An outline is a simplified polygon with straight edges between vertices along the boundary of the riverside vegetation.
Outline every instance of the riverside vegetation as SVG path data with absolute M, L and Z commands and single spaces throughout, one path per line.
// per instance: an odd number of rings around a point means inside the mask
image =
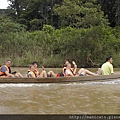
M 0 48 L 0 64 L 3 64 L 6 59 L 10 58 L 13 62 L 13 66 L 28 66 L 32 61 L 37 61 L 46 67 L 61 67 L 63 62 L 67 59 L 71 60 L 75 60 L 79 67 L 99 67 L 104 61 L 107 55 L 111 55 L 114 59 L 114 67 L 120 67 L 120 23 L 120 3 L 116 0 L 112 0 L 108 3 L 105 3 L 99 0 L 38 0 L 25 0 L 27 1 L 21 0 L 8 0 L 10 3 L 8 9 L 0 10 L 0 43 L 1 41 Z M 104 7 L 111 5 L 111 9 L 108 7 Z M 108 11 L 111 11 L 111 14 L 108 14 Z

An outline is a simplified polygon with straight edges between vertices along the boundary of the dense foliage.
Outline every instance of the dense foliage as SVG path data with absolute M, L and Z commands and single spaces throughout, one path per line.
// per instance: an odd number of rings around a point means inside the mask
M 63 62 L 67 59 L 76 61 L 79 67 L 99 67 L 105 60 L 106 56 L 112 55 L 114 59 L 114 67 L 120 67 L 120 26 L 119 28 L 120 22 L 120 14 L 118 9 L 119 3 L 113 10 L 116 11 L 117 17 L 116 19 L 115 12 L 113 16 L 108 14 L 107 8 L 104 6 L 101 7 L 98 3 L 103 4 L 102 0 L 58 0 L 9 0 L 11 3 L 8 10 L 1 10 L 0 21 L 0 42 L 1 40 L 0 49 L 0 64 L 3 64 L 4 60 L 9 58 L 13 60 L 13 66 L 28 66 L 32 61 L 37 61 L 41 64 L 45 65 L 47 67 L 61 67 Z M 112 0 L 111 0 L 111 4 L 115 7 L 115 3 L 113 4 Z M 112 20 L 112 16 L 114 19 L 114 25 Z M 108 16 L 109 19 L 107 19 L 107 14 Z M 116 0 L 116 4 L 118 1 Z M 101 11 L 104 10 L 105 12 Z

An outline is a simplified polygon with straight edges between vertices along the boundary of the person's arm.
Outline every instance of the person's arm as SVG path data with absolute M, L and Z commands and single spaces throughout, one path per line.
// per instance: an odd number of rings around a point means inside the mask
M 42 66 L 42 70 L 45 70 L 44 66 Z
M 72 62 L 74 66 L 73 71 L 74 76 L 75 75 L 77 70 L 77 66 L 75 62 L 73 60 Z
M 113 67 L 112 63 L 110 69 L 111 74 L 114 74 Z
M 39 76 L 40 74 L 39 70 L 37 69 L 36 68 L 34 72 L 36 76 Z
M 14 75 L 9 73 L 8 71 L 5 71 L 5 74 L 9 77 L 13 77 L 14 79 Z
M 66 76 L 65 71 L 66 67 L 63 67 L 62 72 L 64 76 Z
M 39 76 L 40 74 L 40 72 L 36 71 L 34 72 L 36 76 Z

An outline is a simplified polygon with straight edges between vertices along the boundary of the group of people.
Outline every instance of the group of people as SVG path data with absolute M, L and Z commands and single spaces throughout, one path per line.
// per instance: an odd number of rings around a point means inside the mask
M 99 70 L 95 73 L 92 72 L 86 69 L 82 68 L 79 69 L 77 74 L 76 70 L 77 72 L 77 66 L 75 62 L 73 60 L 72 64 L 75 66 L 72 68 L 71 69 L 71 65 L 67 60 L 63 69 L 64 76 L 83 76 L 90 75 L 94 76 L 101 75 L 110 75 L 114 73 L 113 68 L 112 62 L 113 62 L 112 56 L 110 56 L 106 58 L 106 62 L 101 66 L 102 67 L 97 69 Z
M 33 62 L 29 67 L 29 68 L 27 72 L 27 77 L 32 78 L 36 78 L 51 77 L 59 77 L 80 76 L 93 75 L 91 76 L 104 75 L 109 75 L 114 73 L 113 69 L 113 65 L 112 64 L 113 60 L 111 56 L 110 56 L 106 58 L 106 62 L 103 64 L 101 68 L 98 68 L 98 71 L 95 73 L 92 72 L 86 69 L 82 68 L 79 69 L 77 73 L 77 64 L 73 61 L 72 60 L 72 64 L 68 61 L 65 61 L 65 62 L 62 69 L 60 73 L 55 73 L 51 70 L 48 72 L 47 73 L 45 69 L 44 66 L 42 66 L 42 70 L 41 73 L 38 69 L 38 64 L 37 62 Z M 24 76 L 20 73 L 16 72 L 11 72 L 11 68 L 10 67 L 12 62 L 10 61 L 12 60 L 7 60 L 5 63 L 5 65 L 0 66 L 0 77 L 14 77 L 12 78 L 16 77 L 21 78 Z M 72 66 L 73 63 L 73 67 L 70 66 Z

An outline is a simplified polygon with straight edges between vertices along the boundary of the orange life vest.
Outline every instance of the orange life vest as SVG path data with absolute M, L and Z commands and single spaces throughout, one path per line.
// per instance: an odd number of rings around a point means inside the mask
M 40 75 L 40 73 L 38 69 L 35 69 L 35 72 L 34 72 L 36 76 L 39 75 Z
M 7 76 L 5 73 L 5 72 L 0 71 L 0 77 L 1 77 L 4 76 L 2 77 Z M 6 68 L 8 72 L 10 72 L 10 68 L 9 68 L 5 65 L 0 68 L 2 69 L 2 67 L 5 67 Z
M 29 74 L 30 71 L 32 75 L 36 77 L 37 77 L 35 73 L 33 71 L 29 70 L 28 69 L 27 77 L 30 77 Z

